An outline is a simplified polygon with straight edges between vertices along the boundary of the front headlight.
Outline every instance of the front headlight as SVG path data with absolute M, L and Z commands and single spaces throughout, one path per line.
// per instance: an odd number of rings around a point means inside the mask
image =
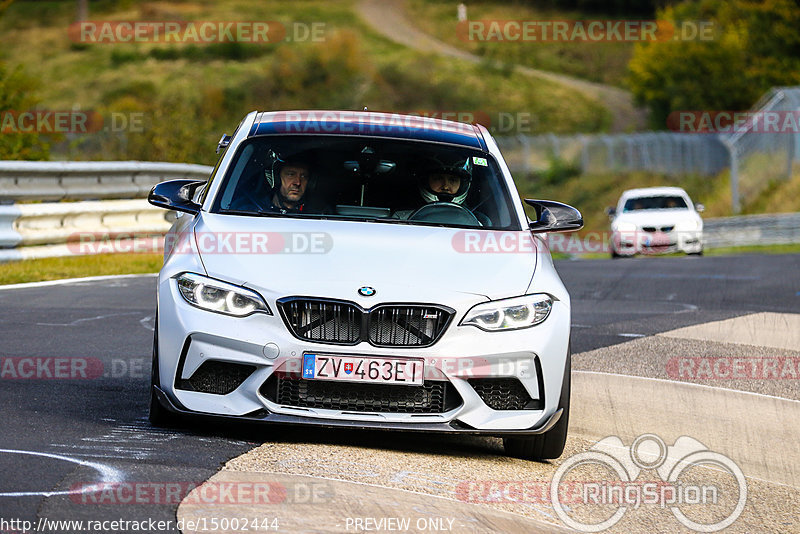
M 613 229 L 620 232 L 636 232 L 637 228 L 636 224 L 629 222 L 620 222 L 615 224 Z
M 263 299 L 257 292 L 238 286 L 193 273 L 182 273 L 174 278 L 181 295 L 188 303 L 205 310 L 240 317 L 246 316 L 256 312 L 261 312 L 272 315 L 271 311 Z
M 471 325 L 487 331 L 496 331 L 520 329 L 530 327 L 542 322 L 548 317 L 552 307 L 554 297 L 546 294 L 533 294 L 524 296 L 478 304 L 469 310 L 459 325 L 465 326 Z

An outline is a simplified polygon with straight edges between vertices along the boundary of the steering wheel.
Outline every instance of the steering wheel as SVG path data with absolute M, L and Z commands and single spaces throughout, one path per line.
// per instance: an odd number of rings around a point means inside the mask
M 412 213 L 407 220 L 424 222 L 456 224 L 463 225 L 482 226 L 477 217 L 470 211 L 461 205 L 449 202 L 434 202 L 423 206 Z

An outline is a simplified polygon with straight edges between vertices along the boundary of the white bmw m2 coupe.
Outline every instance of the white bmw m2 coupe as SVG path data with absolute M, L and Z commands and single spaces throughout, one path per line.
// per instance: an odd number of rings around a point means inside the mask
M 250 112 L 231 136 L 223 136 L 217 151 L 223 152 L 208 181 L 175 180 L 156 185 L 148 196 L 151 204 L 180 212 L 165 240 L 165 262 L 158 279 L 158 304 L 153 356 L 150 420 L 159 426 L 187 416 L 331 427 L 502 436 L 508 455 L 532 459 L 559 458 L 566 442 L 570 395 L 570 299 L 540 234 L 579 230 L 584 223 L 578 210 L 554 201 L 525 199 L 533 214 L 530 220 L 497 144 L 483 126 L 412 116 L 367 112 Z

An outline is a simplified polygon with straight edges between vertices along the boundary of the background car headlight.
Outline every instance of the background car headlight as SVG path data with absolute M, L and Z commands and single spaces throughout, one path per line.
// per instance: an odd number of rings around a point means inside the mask
M 613 230 L 621 232 L 636 232 L 637 228 L 636 224 L 628 222 L 621 222 L 614 225 L 612 229 Z
M 688 220 L 684 221 L 679 221 L 676 225 L 676 230 L 681 231 L 693 231 L 698 229 L 699 225 L 697 221 L 693 220 Z
M 209 311 L 242 317 L 257 312 L 261 312 L 272 315 L 271 311 L 260 295 L 254 291 L 238 286 L 192 273 L 184 273 L 174 277 L 180 294 L 187 302 L 195 306 Z
M 463 326 L 470 325 L 489 331 L 511 330 L 530 327 L 542 322 L 548 317 L 551 310 L 554 298 L 546 294 L 534 294 L 479 304 L 469 310 L 459 325 Z

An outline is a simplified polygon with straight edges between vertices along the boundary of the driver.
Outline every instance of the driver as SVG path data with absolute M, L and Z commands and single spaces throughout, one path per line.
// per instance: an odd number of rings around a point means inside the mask
M 306 158 L 297 156 L 292 158 L 282 159 L 276 152 L 270 151 L 270 157 L 271 161 L 263 172 L 259 173 L 262 177 L 252 189 L 246 193 L 239 196 L 230 206 L 235 210 L 250 210 L 265 213 L 298 214 L 306 213 L 319 214 L 326 214 L 331 212 L 327 206 L 309 199 L 314 182 L 311 165 Z
M 311 173 L 309 164 L 301 160 L 289 160 L 278 166 L 277 172 L 279 179 L 273 187 L 274 191 L 270 205 L 266 211 L 285 213 L 302 213 L 305 208 L 307 191 Z

